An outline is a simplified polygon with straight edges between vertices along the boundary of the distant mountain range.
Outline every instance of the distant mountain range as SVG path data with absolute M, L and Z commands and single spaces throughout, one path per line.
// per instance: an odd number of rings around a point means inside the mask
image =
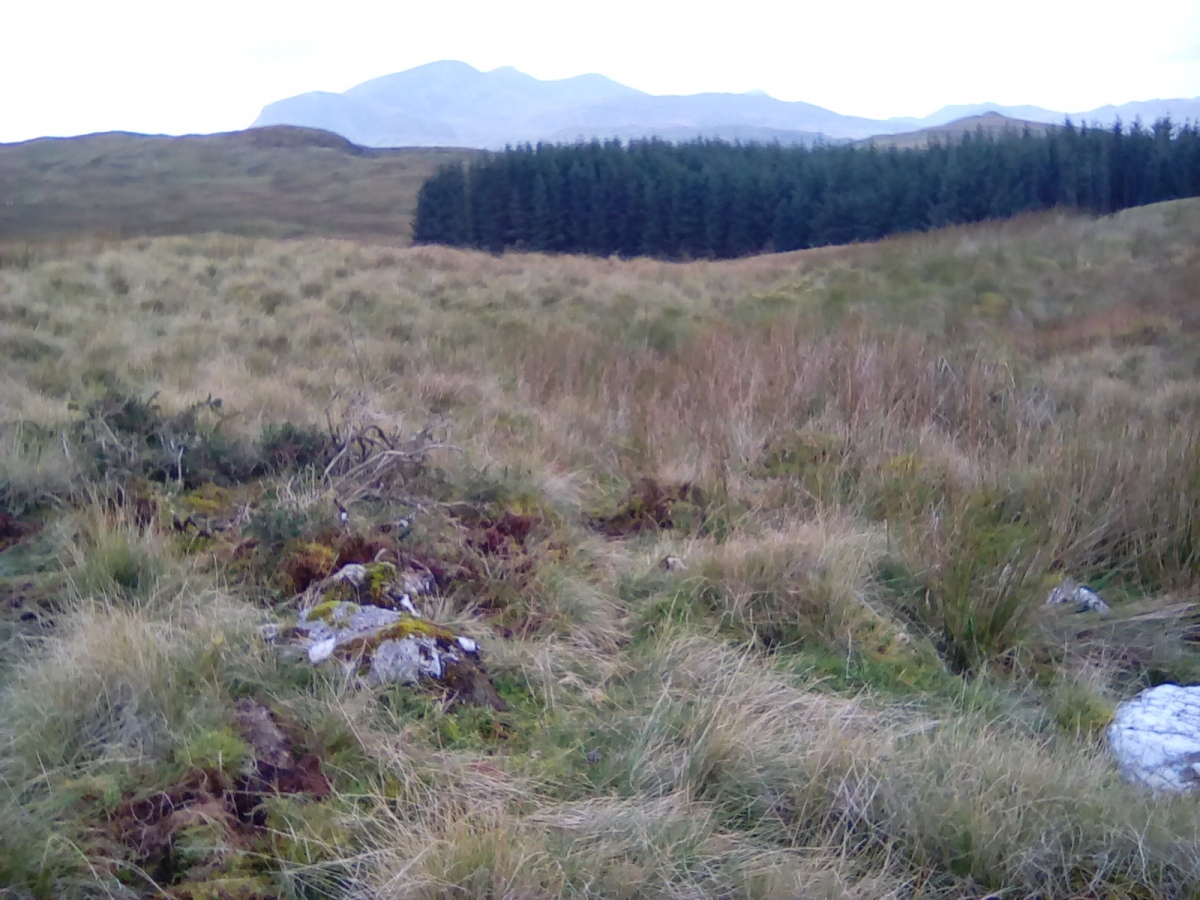
M 924 118 L 905 117 L 882 120 L 845 116 L 808 103 L 779 101 L 758 90 L 743 94 L 713 93 L 659 97 L 622 85 L 597 73 L 544 82 L 508 66 L 484 73 L 462 62 L 441 61 L 367 81 L 342 93 L 310 92 L 267 105 L 252 126 L 293 125 L 329 130 L 365 147 L 459 147 L 497 149 L 511 143 L 619 137 L 623 139 L 655 137 L 676 141 L 704 137 L 732 140 L 811 144 L 817 141 L 851 141 L 937 128 L 959 120 L 994 114 L 1022 122 L 1060 124 L 1068 114 L 1076 122 L 1111 124 L 1117 117 L 1128 123 L 1138 116 L 1147 124 L 1168 113 L 1175 121 L 1200 120 L 1200 98 L 1144 101 L 1069 113 L 1032 106 L 969 105 L 947 106 Z

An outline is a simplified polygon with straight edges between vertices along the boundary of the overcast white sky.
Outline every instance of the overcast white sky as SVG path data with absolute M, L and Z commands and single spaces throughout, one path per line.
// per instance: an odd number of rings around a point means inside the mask
M 368 79 L 440 59 L 460 59 L 484 70 L 510 65 L 542 79 L 597 72 L 652 94 L 762 90 L 780 99 L 812 102 L 840 113 L 867 116 L 924 115 L 951 103 L 1033 104 L 1070 113 L 1140 99 L 1200 96 L 1200 0 L 731 0 L 727 2 L 463 0 L 372 2 L 365 0 L 204 0 L 10 0 L 0 18 L 0 142 L 116 129 L 165 134 L 243 129 L 271 101 L 311 90 L 341 91 Z

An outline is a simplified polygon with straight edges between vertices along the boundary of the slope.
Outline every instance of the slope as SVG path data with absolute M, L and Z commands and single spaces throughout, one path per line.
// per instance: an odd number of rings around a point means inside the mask
M 408 242 L 416 195 L 422 182 L 444 162 L 467 158 L 473 151 L 434 149 L 379 151 L 358 147 L 333 133 L 281 126 L 208 136 L 167 137 L 112 133 L 60 139 L 42 139 L 0 147 L 0 241 L 42 241 L 97 234 L 114 237 L 223 231 L 227 233 L 281 237 L 301 235 L 349 236 L 366 235 Z

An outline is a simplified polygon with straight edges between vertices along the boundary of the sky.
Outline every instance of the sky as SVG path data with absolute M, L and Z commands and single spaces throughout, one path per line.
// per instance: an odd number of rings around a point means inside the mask
M 1066 113 L 1136 100 L 1200 96 L 1200 0 L 728 0 L 724 2 L 464 0 L 324 0 L 10 0 L 0 35 L 0 142 L 118 130 L 164 134 L 207 133 L 245 128 L 269 102 L 313 90 L 338 92 L 372 78 L 442 59 L 462 60 L 484 71 L 509 65 L 543 80 L 596 72 L 652 94 L 762 90 L 782 100 L 802 100 L 844 114 L 878 118 L 927 115 L 945 105 L 970 103 L 1031 104 Z

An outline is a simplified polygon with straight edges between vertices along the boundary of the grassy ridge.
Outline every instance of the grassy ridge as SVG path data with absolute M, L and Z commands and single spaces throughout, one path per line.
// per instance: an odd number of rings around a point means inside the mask
M 0 145 L 0 241 L 25 243 L 98 236 L 111 238 L 218 231 L 233 234 L 276 237 L 319 236 L 409 240 L 416 195 L 423 181 L 445 163 L 470 157 L 474 151 L 433 149 L 379 150 L 360 148 L 326 131 L 278 126 L 209 136 L 159 137 L 118 133 Z
M 1011 118 L 995 112 L 989 112 L 953 121 L 944 125 L 934 126 L 915 131 L 879 135 L 860 140 L 858 144 L 901 149 L 912 148 L 924 148 L 937 143 L 957 142 L 966 133 L 975 134 L 979 129 L 985 134 L 1002 134 L 1007 131 L 1021 132 L 1027 130 L 1034 134 L 1039 134 L 1055 129 L 1058 125 Z
M 1200 887 L 1194 802 L 1148 797 L 1120 782 L 1101 737 L 1115 703 L 1151 682 L 1197 680 L 1197 498 L 1200 493 L 1200 203 L 1186 200 L 1096 220 L 1055 214 L 856 246 L 719 263 L 625 261 L 207 235 L 46 247 L 0 266 L 0 501 L 20 521 L 44 526 L 0 555 L 6 606 L 0 719 L 0 884 L 46 896 L 144 896 L 624 896 L 1192 896 Z M 358 689 L 337 674 L 288 663 L 259 639 L 257 625 L 291 616 L 285 576 L 356 537 L 375 539 L 401 513 L 414 520 L 401 546 L 442 573 L 430 615 L 479 640 L 506 712 L 453 706 L 412 687 Z M 299 753 L 318 758 L 329 791 L 264 797 L 262 825 L 227 823 L 216 805 L 149 836 L 128 824 L 137 803 L 206 793 L 188 778 L 235 779 L 248 751 L 237 735 L 237 704 L 249 697 L 271 707 Z M 453 445 L 387 491 L 349 493 L 321 476 L 319 436 L 350 421 L 413 432 L 430 423 Z M 196 435 L 185 483 L 137 424 L 190 410 Z M 1046 592 L 1066 574 L 1100 587 L 1115 609 L 1108 620 L 1043 608 Z M 173 532 L 171 512 L 223 526 L 203 539 Z M 337 532 L 333 490 L 350 507 L 350 536 Z M 117 484 L 155 509 L 111 501 Z M 157 391 L 157 407 L 115 402 Z

